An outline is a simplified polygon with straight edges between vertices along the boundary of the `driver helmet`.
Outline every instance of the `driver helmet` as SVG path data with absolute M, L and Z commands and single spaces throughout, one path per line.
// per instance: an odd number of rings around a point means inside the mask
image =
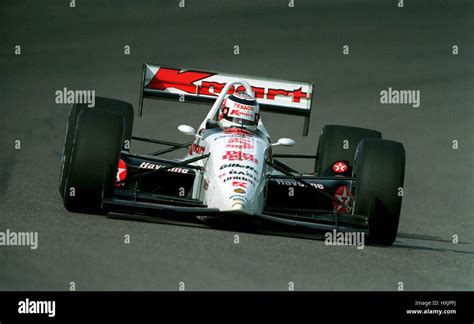
M 219 110 L 218 120 L 219 126 L 223 129 L 231 127 L 237 127 L 255 131 L 257 128 L 260 117 L 260 111 L 258 103 L 254 97 L 246 93 L 235 93 L 228 96 L 223 101 Z

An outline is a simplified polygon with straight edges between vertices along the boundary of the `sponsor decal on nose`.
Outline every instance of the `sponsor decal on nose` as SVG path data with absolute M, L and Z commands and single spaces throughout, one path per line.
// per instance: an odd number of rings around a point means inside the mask
M 239 211 L 240 210 L 244 210 L 244 206 L 242 202 L 238 201 L 236 203 L 235 201 L 232 205 L 232 209 Z

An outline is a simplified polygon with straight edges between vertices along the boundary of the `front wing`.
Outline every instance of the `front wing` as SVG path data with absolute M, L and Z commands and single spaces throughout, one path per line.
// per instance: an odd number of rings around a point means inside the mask
M 182 220 L 188 217 L 201 216 L 242 217 L 242 214 L 235 212 L 222 212 L 218 209 L 213 208 L 209 208 L 205 205 L 197 201 L 189 199 L 179 200 L 173 197 L 142 194 L 131 195 L 130 193 L 116 192 L 116 196 L 112 198 L 107 198 L 103 200 L 104 207 L 112 211 L 127 214 L 127 218 L 139 218 L 133 215 L 172 216 Z M 262 222 L 267 222 L 309 229 L 325 230 L 352 231 L 350 230 L 366 231 L 367 227 L 367 217 L 349 214 L 332 213 L 322 210 L 273 210 L 269 209 L 261 213 L 247 216 Z

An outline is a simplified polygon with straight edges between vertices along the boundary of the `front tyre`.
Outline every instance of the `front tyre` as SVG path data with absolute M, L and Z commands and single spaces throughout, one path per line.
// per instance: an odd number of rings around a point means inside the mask
M 359 144 L 356 151 L 353 173 L 353 177 L 356 178 L 354 187 L 355 197 L 353 210 L 355 215 L 361 215 L 368 216 L 369 230 L 368 236 L 369 242 L 384 245 L 392 245 L 396 238 L 397 234 L 400 215 L 402 198 L 401 189 L 403 187 L 405 168 L 405 151 L 402 144 L 394 141 L 378 139 L 364 139 Z
M 107 212 L 102 207 L 102 199 L 110 195 L 112 191 L 117 169 L 124 136 L 124 118 L 120 115 L 97 109 L 84 109 L 79 113 L 73 139 L 71 154 L 65 178 L 65 183 L 63 195 L 63 202 L 66 209 L 75 212 L 100 213 Z
M 95 106 L 92 108 L 87 107 L 87 104 L 73 104 L 70 110 L 69 115 L 65 138 L 63 152 L 63 156 L 61 166 L 59 190 L 62 197 L 64 193 L 65 183 L 66 178 L 64 174 L 67 174 L 70 161 L 75 131 L 76 131 L 77 121 L 80 112 L 86 109 L 93 109 L 105 111 L 123 116 L 125 122 L 123 150 L 128 150 L 131 140 L 134 116 L 133 106 L 130 103 L 114 99 L 102 97 L 96 97 L 95 102 Z M 128 145 L 126 145 L 125 141 L 128 141 Z

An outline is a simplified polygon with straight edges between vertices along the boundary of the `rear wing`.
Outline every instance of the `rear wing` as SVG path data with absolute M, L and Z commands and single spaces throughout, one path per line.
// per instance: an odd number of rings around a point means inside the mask
M 308 82 L 288 81 L 250 76 L 206 71 L 202 70 L 176 68 L 149 64 L 143 64 L 139 110 L 139 117 L 143 112 L 143 100 L 148 98 L 163 99 L 172 99 L 184 102 L 191 102 L 214 103 L 226 84 L 236 79 L 244 79 L 249 83 L 260 106 L 261 110 L 266 111 L 300 116 L 305 117 L 303 136 L 307 135 L 309 127 L 313 89 L 313 84 Z M 235 85 L 229 89 L 228 94 L 244 91 L 244 87 Z

